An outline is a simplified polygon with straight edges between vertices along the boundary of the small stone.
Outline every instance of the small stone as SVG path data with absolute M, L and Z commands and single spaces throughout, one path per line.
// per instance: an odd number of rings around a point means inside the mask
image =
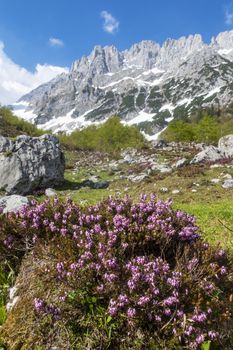
M 228 189 L 233 187 L 233 179 L 227 179 L 222 186 L 224 189 Z
M 45 195 L 48 197 L 52 197 L 56 196 L 56 194 L 55 190 L 51 188 L 47 188 L 45 191 Z
M 160 187 L 160 192 L 165 193 L 167 193 L 169 191 L 167 187 L 162 187 L 161 189 Z
M 217 164 L 219 163 L 210 165 L 211 170 L 212 169 L 217 168 L 221 168 L 225 167 L 221 164 Z
M 134 183 L 139 183 L 143 181 L 148 178 L 148 175 L 143 173 L 143 174 L 136 175 L 132 175 L 128 176 L 128 179 Z
M 175 163 L 174 167 L 175 166 L 177 168 L 183 167 L 187 162 L 187 159 L 185 158 L 183 158 L 179 160 Z
M 212 183 L 216 184 L 220 182 L 220 179 L 216 178 L 214 178 L 210 180 Z
M 180 192 L 180 190 L 176 189 L 172 191 L 172 194 L 176 195 L 174 194 L 179 194 Z
M 228 174 L 226 174 L 222 177 L 225 179 L 230 179 L 228 180 L 232 179 L 232 175 Z

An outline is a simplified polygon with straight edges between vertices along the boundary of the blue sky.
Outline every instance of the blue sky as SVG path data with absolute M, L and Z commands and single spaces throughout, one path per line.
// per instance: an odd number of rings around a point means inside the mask
M 233 0 L 84 0 L 0 0 L 0 104 L 12 103 L 24 94 L 39 85 L 49 80 L 69 67 L 74 60 L 89 54 L 95 45 L 115 45 L 120 51 L 128 48 L 134 43 L 147 39 L 153 40 L 161 44 L 168 38 L 177 38 L 197 33 L 202 34 L 204 41 L 208 43 L 212 36 L 216 36 L 219 32 L 233 29 Z
M 144 39 L 151 39 L 161 43 L 168 37 L 177 38 L 183 35 L 198 33 L 203 35 L 204 40 L 208 42 L 213 35 L 232 28 L 230 21 L 226 25 L 226 12 L 233 13 L 233 3 L 222 0 L 55 0 L 0 0 L 0 39 L 5 45 L 5 51 L 14 61 L 30 70 L 34 70 L 36 63 L 44 63 L 62 66 L 70 66 L 71 62 L 84 54 L 89 54 L 95 44 L 108 45 L 112 44 L 121 49 L 125 49 L 134 43 Z M 118 29 L 111 33 L 102 30 L 104 18 L 100 16 L 102 11 L 106 11 L 114 17 L 119 24 Z M 60 39 L 65 45 L 49 45 L 49 38 Z

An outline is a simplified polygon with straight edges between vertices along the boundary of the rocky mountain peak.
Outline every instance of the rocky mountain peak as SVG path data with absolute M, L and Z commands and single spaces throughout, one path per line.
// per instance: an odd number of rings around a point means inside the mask
M 221 33 L 208 45 L 203 42 L 201 35 L 192 35 L 175 39 L 167 39 L 162 46 L 155 42 L 148 40 L 144 40 L 121 52 L 114 46 L 96 46 L 90 55 L 74 62 L 69 73 L 61 75 L 52 81 L 39 87 L 20 99 L 24 108 L 22 112 L 17 111 L 18 115 L 33 121 L 43 128 L 49 129 L 55 132 L 60 131 L 69 132 L 78 127 L 84 127 L 93 123 L 98 123 L 113 115 L 119 115 L 122 120 L 130 125 L 136 124 L 142 130 L 151 135 L 155 134 L 164 128 L 174 118 L 188 115 L 199 108 L 209 106 L 224 106 L 233 101 L 233 86 L 232 82 L 233 70 L 233 31 Z
M 220 50 L 221 49 L 232 49 L 233 47 L 233 30 L 229 31 L 226 31 L 219 34 L 218 34 L 216 38 L 212 38 L 212 40 L 211 42 L 213 46 L 218 46 Z

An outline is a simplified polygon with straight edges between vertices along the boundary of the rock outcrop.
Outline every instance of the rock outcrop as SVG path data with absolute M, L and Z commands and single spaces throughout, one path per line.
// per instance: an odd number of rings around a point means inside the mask
M 221 137 L 218 143 L 218 148 L 222 151 L 220 152 L 224 153 L 225 157 L 230 158 L 232 158 L 233 156 L 233 136 L 232 134 L 230 135 L 223 136 L 222 139 Z
M 22 196 L 18 195 L 10 195 L 12 196 L 7 196 L 0 198 L 0 212 L 3 211 L 3 213 L 14 212 L 18 211 L 21 208 L 26 205 L 29 205 L 29 201 L 27 197 Z
M 35 190 L 41 188 L 46 188 L 52 185 L 53 186 L 60 184 L 64 179 L 65 159 L 58 140 L 56 137 L 49 135 L 44 135 L 40 137 L 31 137 L 22 135 L 13 140 L 0 136 L 0 189 L 9 194 L 18 194 L 23 195 L 31 193 Z
M 200 152 L 192 159 L 191 164 L 193 164 L 205 162 L 214 162 L 223 158 L 224 158 L 224 156 L 222 152 L 216 147 L 212 146 L 209 146 L 204 149 L 204 150 Z

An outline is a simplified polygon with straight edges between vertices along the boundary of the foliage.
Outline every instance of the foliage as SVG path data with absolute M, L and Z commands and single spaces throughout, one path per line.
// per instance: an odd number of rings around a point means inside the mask
M 168 141 L 183 142 L 194 141 L 195 139 L 195 131 L 192 125 L 192 124 L 189 123 L 181 120 L 176 120 L 178 121 L 172 121 L 168 126 L 166 130 L 162 133 L 161 132 L 160 138 Z
M 31 207 L 24 207 L 19 213 L 3 216 L 0 223 L 1 241 L 1 258 L 8 257 L 13 263 L 29 249 L 33 249 L 35 259 L 40 246 L 53 247 L 49 254 L 53 259 L 43 273 L 49 280 L 58 282 L 56 289 L 61 292 L 59 299 L 52 298 L 53 292 L 46 293 L 47 297 L 38 294 L 34 301 L 34 306 L 37 322 L 49 318 L 54 326 L 60 322 L 74 335 L 77 349 L 175 349 L 199 349 L 210 342 L 215 343 L 221 348 L 228 349 L 232 328 L 232 306 L 229 302 L 232 291 L 232 268 L 231 261 L 225 252 L 220 248 L 213 249 L 201 239 L 199 230 L 193 217 L 180 211 L 171 210 L 171 201 L 157 201 L 153 195 L 149 200 L 143 195 L 136 205 L 127 197 L 123 200 L 110 198 L 102 203 L 83 209 L 69 200 L 65 203 L 56 200 L 39 203 L 33 202 Z
M 60 135 L 59 138 L 62 144 L 68 148 L 78 149 L 83 150 L 92 150 L 110 153 L 118 153 L 121 149 L 125 149 L 129 147 L 133 147 L 139 149 L 145 146 L 145 140 L 143 136 L 136 127 L 130 126 L 124 126 L 120 121 L 119 117 L 111 117 L 106 122 L 99 126 L 93 125 L 81 130 L 75 130 L 70 136 L 64 135 Z
M 233 132 L 233 119 L 223 120 L 215 116 L 211 116 L 205 113 L 204 114 L 191 116 L 190 119 L 172 121 L 168 126 L 166 130 L 161 134 L 161 138 L 168 141 L 185 142 L 203 142 L 207 144 L 217 144 L 219 138 L 225 135 L 229 134 Z
M 17 136 L 21 134 L 26 134 L 32 136 L 40 136 L 44 134 L 45 132 L 39 129 L 34 125 L 20 118 L 16 117 L 10 109 L 5 107 L 0 107 L 0 131 L 1 135 L 6 136 L 13 137 Z

